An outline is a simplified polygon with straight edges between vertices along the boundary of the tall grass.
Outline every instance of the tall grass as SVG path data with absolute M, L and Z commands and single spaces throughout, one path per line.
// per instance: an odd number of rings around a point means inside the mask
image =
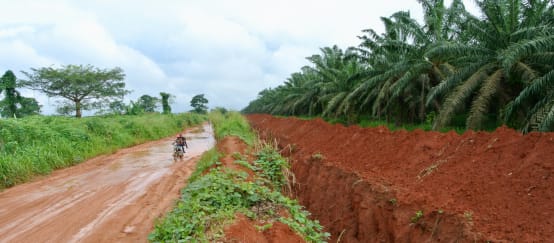
M 224 113 L 218 112 L 212 112 L 208 115 L 213 124 L 215 129 L 215 135 L 218 140 L 222 139 L 226 136 L 236 136 L 240 138 L 249 145 L 253 145 L 256 139 L 255 133 L 251 130 L 248 121 L 240 113 L 236 112 L 228 112 Z
M 36 175 L 48 174 L 53 170 L 73 165 L 100 154 L 111 153 L 122 147 L 126 147 L 172 135 L 191 125 L 200 123 L 206 120 L 205 116 L 194 114 L 164 115 L 154 114 L 146 114 L 139 116 L 87 117 L 79 119 L 65 117 L 43 116 L 28 117 L 21 119 L 0 119 L 0 188 L 5 188 L 27 181 Z

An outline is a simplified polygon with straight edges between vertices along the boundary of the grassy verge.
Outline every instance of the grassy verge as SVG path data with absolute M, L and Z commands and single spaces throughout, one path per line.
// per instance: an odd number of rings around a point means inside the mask
M 222 139 L 226 136 L 236 136 L 242 139 L 248 145 L 252 146 L 256 140 L 256 136 L 251 129 L 246 119 L 236 112 L 228 112 L 224 114 L 219 112 L 213 112 L 208 115 L 210 120 L 214 124 L 215 130 L 215 135 L 218 140 Z
M 113 152 L 120 148 L 135 145 L 147 141 L 169 136 L 180 131 L 185 127 L 205 121 L 207 117 L 195 114 L 164 115 L 154 114 L 145 114 L 147 115 L 135 116 L 87 117 L 79 119 L 63 117 L 45 116 L 39 116 L 20 119 L 0 119 L 0 188 L 5 188 L 27 181 L 36 175 L 48 174 L 53 170 L 70 166 L 81 162 L 89 158 L 102 154 Z
M 355 124 L 361 127 L 374 127 L 383 126 L 387 128 L 392 131 L 402 130 L 411 131 L 418 129 L 425 131 L 432 131 L 432 122 L 430 121 L 424 123 L 404 124 L 400 125 L 396 125 L 393 123 L 381 120 L 378 120 L 362 118 Z M 353 124 L 348 124 L 344 119 L 336 118 L 330 118 L 315 116 L 316 117 L 302 116 L 298 117 L 298 119 L 307 120 L 313 120 L 311 119 L 321 118 L 327 122 L 333 124 L 342 124 L 346 126 Z M 448 126 L 443 128 L 438 131 L 441 132 L 445 132 L 454 131 L 459 134 L 463 134 L 467 130 L 464 123 L 457 122 L 456 126 Z M 486 130 L 488 131 L 492 131 L 500 125 L 489 125 Z M 288 116 L 275 116 L 285 118 Z
M 242 164 L 253 170 L 256 175 L 254 180 L 247 180 L 248 174 L 243 171 L 235 171 L 218 165 L 218 152 L 213 150 L 204 154 L 188 184 L 182 191 L 182 195 L 175 208 L 156 224 L 154 231 L 149 235 L 149 240 L 153 242 L 214 242 L 223 237 L 223 230 L 225 225 L 230 223 L 237 211 L 253 219 L 262 219 L 269 224 L 263 226 L 261 230 L 271 227 L 271 222 L 283 222 L 309 242 L 325 242 L 329 236 L 318 222 L 308 218 L 309 214 L 295 201 L 284 196 L 280 190 L 287 182 L 285 175 L 289 164 L 272 146 L 257 144 L 255 155 L 257 159 L 251 164 L 245 160 L 247 155 L 233 154 L 237 164 Z M 220 139 L 230 135 L 237 136 L 254 145 L 255 137 L 243 116 L 232 114 L 211 114 L 210 117 L 215 127 L 216 137 Z M 286 210 L 289 216 L 285 217 L 277 213 L 281 210 Z

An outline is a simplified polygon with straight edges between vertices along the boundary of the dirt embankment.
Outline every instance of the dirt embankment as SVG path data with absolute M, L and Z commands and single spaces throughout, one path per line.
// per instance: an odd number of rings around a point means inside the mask
M 331 125 L 321 120 L 306 121 L 293 118 L 276 118 L 266 115 L 252 115 L 247 118 L 264 139 L 276 139 L 286 155 L 290 156 L 294 173 L 298 181 L 296 194 L 300 201 L 332 234 L 332 241 L 351 242 L 385 242 L 484 241 L 547 242 L 554 239 L 554 133 L 532 133 L 525 136 L 506 128 L 500 128 L 493 133 L 469 131 L 464 134 L 415 131 L 411 132 L 400 131 L 392 132 L 383 127 L 374 128 L 346 127 L 339 125 Z
M 287 225 L 280 222 L 273 222 L 270 228 L 266 230 L 259 230 L 268 223 L 261 220 L 253 220 L 239 213 L 238 213 L 234 222 L 225 228 L 225 239 L 222 241 L 231 243 L 235 242 L 246 243 L 278 243 L 287 242 L 287 243 L 306 242 Z M 218 150 L 223 155 L 220 160 L 221 165 L 230 169 L 244 171 L 249 174 L 249 179 L 253 179 L 254 175 L 253 171 L 241 165 L 234 163 L 236 159 L 232 157 L 234 153 L 239 153 L 246 156 L 246 158 L 251 164 L 254 158 L 248 151 L 248 147 L 240 138 L 233 136 L 228 136 L 217 143 Z

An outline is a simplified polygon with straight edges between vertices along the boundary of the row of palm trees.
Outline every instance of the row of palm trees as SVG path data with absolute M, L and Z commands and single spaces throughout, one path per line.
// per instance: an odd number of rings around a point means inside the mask
M 389 17 L 381 18 L 386 31 L 379 35 L 373 29 L 364 30 L 360 45 L 343 50 L 336 46 L 321 48 L 321 53 L 307 58 L 313 65 L 303 67 L 300 72 L 294 73 L 280 86 L 263 90 L 243 111 L 247 113 L 267 113 L 279 115 L 318 116 L 343 119 L 350 123 L 357 122 L 361 117 L 379 120 L 385 120 L 399 124 L 432 122 L 434 130 L 458 124 L 476 130 L 491 128 L 504 124 L 526 131 L 554 131 L 554 3 L 549 0 L 476 0 L 482 16 L 477 17 L 467 12 L 461 0 L 454 0 L 450 6 L 445 6 L 444 0 L 419 0 L 424 12 L 424 24 L 412 19 L 409 12 L 398 12 Z

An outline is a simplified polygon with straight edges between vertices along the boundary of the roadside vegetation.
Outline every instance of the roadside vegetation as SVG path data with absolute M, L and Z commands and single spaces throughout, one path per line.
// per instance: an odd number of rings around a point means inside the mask
M 177 202 L 175 208 L 156 224 L 154 230 L 149 237 L 150 242 L 213 242 L 224 237 L 224 226 L 232 223 L 233 219 L 237 213 L 241 213 L 253 220 L 262 219 L 268 223 L 257 228 L 261 231 L 271 227 L 272 222 L 281 222 L 287 225 L 301 236 L 308 242 L 325 242 L 329 236 L 318 222 L 308 218 L 309 214 L 294 200 L 288 198 L 281 193 L 281 189 L 288 183 L 285 175 L 288 170 L 288 162 L 280 156 L 273 146 L 260 144 L 253 133 L 244 117 L 235 112 L 226 113 L 212 112 L 209 117 L 215 128 L 216 138 L 220 140 L 227 136 L 237 136 L 250 146 L 253 154 L 257 159 L 252 162 L 246 160 L 247 155 L 242 155 L 238 153 L 232 155 L 236 163 L 252 170 L 256 174 L 252 180 L 246 171 L 233 170 L 223 166 L 219 160 L 223 156 L 214 149 L 205 153 L 198 164 L 196 170 L 190 178 L 187 186 L 182 191 L 181 199 Z M 279 210 L 286 210 L 289 216 L 284 216 L 278 213 Z
M 66 117 L 46 116 L 34 116 L 17 119 L 0 119 L 0 189 L 8 187 L 27 181 L 37 175 L 47 174 L 56 169 L 67 167 L 81 162 L 87 159 L 101 154 L 112 153 L 118 149 L 169 136 L 181 131 L 186 127 L 200 123 L 206 120 L 206 115 L 187 113 L 176 115 L 146 114 L 138 116 L 120 116 L 86 117 L 79 119 Z
M 550 0 L 475 0 L 480 12 L 477 17 L 467 11 L 462 0 L 455 0 L 447 7 L 444 0 L 419 0 L 423 10 L 423 23 L 418 22 L 408 12 L 400 11 L 382 19 L 385 29 L 385 33 L 378 33 L 372 29 L 363 30 L 359 45 L 343 50 L 336 46 L 321 48 L 321 54 L 316 54 L 307 58 L 312 64 L 294 73 L 281 85 L 263 90 L 242 112 L 249 113 L 267 113 L 275 115 L 320 117 L 347 124 L 380 122 L 393 123 L 396 128 L 407 124 L 424 126 L 434 130 L 457 129 L 491 130 L 503 124 L 525 132 L 534 131 L 554 131 L 554 3 Z

